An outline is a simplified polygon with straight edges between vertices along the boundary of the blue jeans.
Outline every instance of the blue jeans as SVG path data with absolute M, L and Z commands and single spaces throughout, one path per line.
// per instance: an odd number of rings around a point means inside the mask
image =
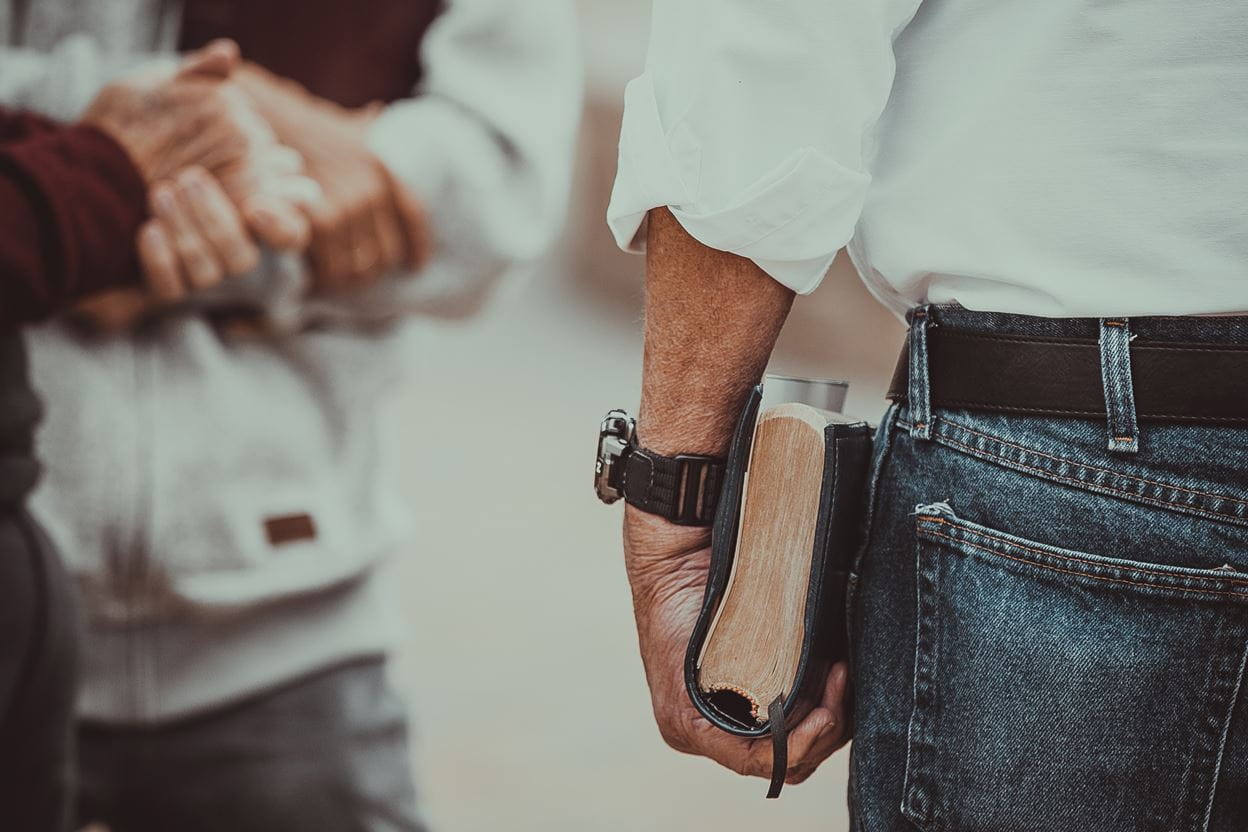
M 1047 418 L 929 407 L 922 344 L 911 351 L 911 396 L 890 408 L 878 430 L 867 503 L 867 531 L 851 577 L 852 668 L 856 695 L 850 798 L 853 829 L 859 832 L 1244 832 L 1248 822 L 1248 427 L 1134 421 L 1126 332 L 1101 343 L 1108 419 Z M 983 332 L 1095 337 L 1104 322 L 1029 318 L 934 306 L 914 332 L 931 325 Z M 1130 319 L 1129 334 L 1182 342 L 1248 344 L 1248 318 L 1182 319 Z

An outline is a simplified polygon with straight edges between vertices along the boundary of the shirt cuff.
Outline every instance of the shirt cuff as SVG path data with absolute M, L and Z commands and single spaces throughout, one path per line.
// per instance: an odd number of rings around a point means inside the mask
M 426 98 L 399 102 L 386 107 L 374 120 L 368 131 L 367 143 L 370 150 L 402 184 L 423 200 L 437 199 L 445 188 L 450 166 L 443 152 L 441 141 L 429 141 L 430 136 L 441 137 L 450 133 L 453 141 L 470 141 L 470 137 L 461 135 L 458 123 Z
M 815 147 L 797 147 L 782 161 L 746 187 L 724 205 L 701 205 L 680 172 L 690 168 L 690 154 L 697 150 L 684 142 L 674 151 L 672 137 L 663 129 L 650 79 L 645 74 L 628 85 L 617 176 L 608 213 L 608 223 L 619 247 L 635 252 L 644 250 L 644 223 L 648 210 L 667 206 L 688 233 L 704 245 L 746 257 L 784 285 L 803 295 L 817 288 L 837 254 L 853 235 L 871 179 L 865 172 L 850 169 Z M 715 172 L 701 170 L 703 178 Z
M 390 104 L 375 120 L 368 135 L 368 146 L 401 185 L 426 206 L 432 251 L 415 280 L 412 272 L 398 272 L 370 289 L 337 299 L 335 312 L 370 320 L 420 313 L 438 317 L 461 318 L 477 310 L 511 263 L 533 256 L 540 241 L 507 210 L 513 204 L 499 188 L 507 173 L 495 137 L 485 125 L 453 103 L 436 96 L 426 95 Z M 316 313 L 326 312 L 324 303 L 317 303 Z

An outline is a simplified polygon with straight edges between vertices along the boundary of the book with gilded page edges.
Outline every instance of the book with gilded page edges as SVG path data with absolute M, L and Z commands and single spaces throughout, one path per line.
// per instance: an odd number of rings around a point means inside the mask
M 860 528 L 860 509 L 870 452 L 870 429 L 865 422 L 801 403 L 781 403 L 759 413 L 761 387 L 753 390 L 734 436 L 713 531 L 712 560 L 705 599 L 686 657 L 686 684 L 695 705 L 714 725 L 741 737 L 772 737 L 777 763 L 783 763 L 787 733 L 818 700 L 831 664 L 846 657 L 846 582 Z M 776 764 L 770 797 L 778 794 L 785 766 Z

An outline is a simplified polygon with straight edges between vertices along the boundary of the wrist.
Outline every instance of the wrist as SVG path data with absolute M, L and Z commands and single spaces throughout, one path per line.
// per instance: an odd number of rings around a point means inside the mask
M 686 454 L 722 458 L 726 455 L 731 439 L 731 430 L 709 432 L 702 426 L 697 427 L 676 425 L 669 423 L 639 422 L 637 432 L 639 446 L 663 457 L 673 457 Z
M 80 122 L 80 126 L 96 131 L 105 136 L 125 154 L 135 172 L 145 185 L 149 186 L 162 177 L 159 160 L 161 156 L 157 148 L 157 143 L 140 135 L 141 131 L 130 131 L 104 120 L 84 120 Z
M 640 445 L 662 455 L 695 454 L 722 457 L 726 455 L 741 407 L 751 388 L 747 385 L 738 396 L 727 399 L 655 403 L 644 398 L 638 419 L 637 434 Z
M 628 503 L 624 511 L 625 536 L 631 548 L 641 552 L 685 553 L 694 551 L 706 545 L 710 536 L 710 529 L 706 527 L 696 527 L 680 525 L 658 515 L 647 512 Z M 638 546 L 631 544 L 641 544 L 644 540 L 644 545 Z
M 145 181 L 149 181 L 146 170 L 150 166 L 151 142 L 144 137 L 141 131 L 127 129 L 126 122 L 130 120 L 121 115 L 127 110 L 124 101 L 126 93 L 116 85 L 110 85 L 102 90 L 83 114 L 78 123 L 80 127 L 94 130 L 104 135 L 125 152 L 135 169 L 139 171 Z

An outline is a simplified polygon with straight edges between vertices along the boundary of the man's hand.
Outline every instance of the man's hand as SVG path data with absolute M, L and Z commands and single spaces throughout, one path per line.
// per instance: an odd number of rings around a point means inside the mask
M 637 428 L 641 445 L 662 455 L 688 453 L 721 456 L 726 453 L 737 414 L 749 391 L 761 377 L 794 295 L 747 259 L 703 246 L 686 232 L 667 209 L 657 209 L 648 216 L 645 341 L 641 408 Z M 641 651 L 657 722 L 664 739 L 679 751 L 706 756 L 738 772 L 767 777 L 771 770 L 770 741 L 740 739 L 717 729 L 694 709 L 683 682 L 684 654 L 702 602 L 710 564 L 710 532 L 678 526 L 628 506 L 625 513 L 624 546 Z M 846 667 L 836 665 L 826 680 L 822 702 L 789 732 L 788 782 L 800 782 L 847 740 L 844 702 Z
M 111 83 L 92 102 L 82 120 L 111 134 L 127 151 L 150 186 L 172 178 L 191 166 L 200 166 L 218 180 L 252 232 L 271 247 L 302 249 L 310 233 L 303 208 L 317 199 L 319 190 L 313 181 L 301 175 L 298 154 L 280 145 L 270 127 L 258 116 L 240 90 L 230 80 L 240 62 L 236 45 L 228 41 L 218 41 L 189 55 L 175 75 L 147 72 Z
M 685 652 L 703 600 L 710 562 L 710 536 L 708 531 L 680 527 L 627 506 L 625 518 L 624 539 L 628 574 L 633 596 L 641 652 L 658 729 L 669 746 L 681 752 L 705 756 L 741 774 L 769 778 L 772 772 L 771 739 L 746 739 L 733 736 L 712 725 L 695 709 L 686 692 L 684 678 Z M 839 662 L 828 676 L 821 702 L 790 731 L 786 782 L 793 784 L 803 782 L 829 756 L 848 741 L 843 705 L 846 682 L 846 666 Z
M 389 174 L 385 166 L 367 147 L 367 131 L 378 110 L 374 107 L 351 111 L 313 95 L 296 83 L 278 77 L 255 65 L 245 65 L 238 73 L 239 83 L 282 142 L 302 154 L 308 175 L 319 183 L 325 196 L 310 212 L 313 236 L 309 254 L 317 289 L 329 293 L 366 287 L 388 272 L 399 267 L 416 268 L 424 263 L 429 252 L 427 220 L 419 202 Z

